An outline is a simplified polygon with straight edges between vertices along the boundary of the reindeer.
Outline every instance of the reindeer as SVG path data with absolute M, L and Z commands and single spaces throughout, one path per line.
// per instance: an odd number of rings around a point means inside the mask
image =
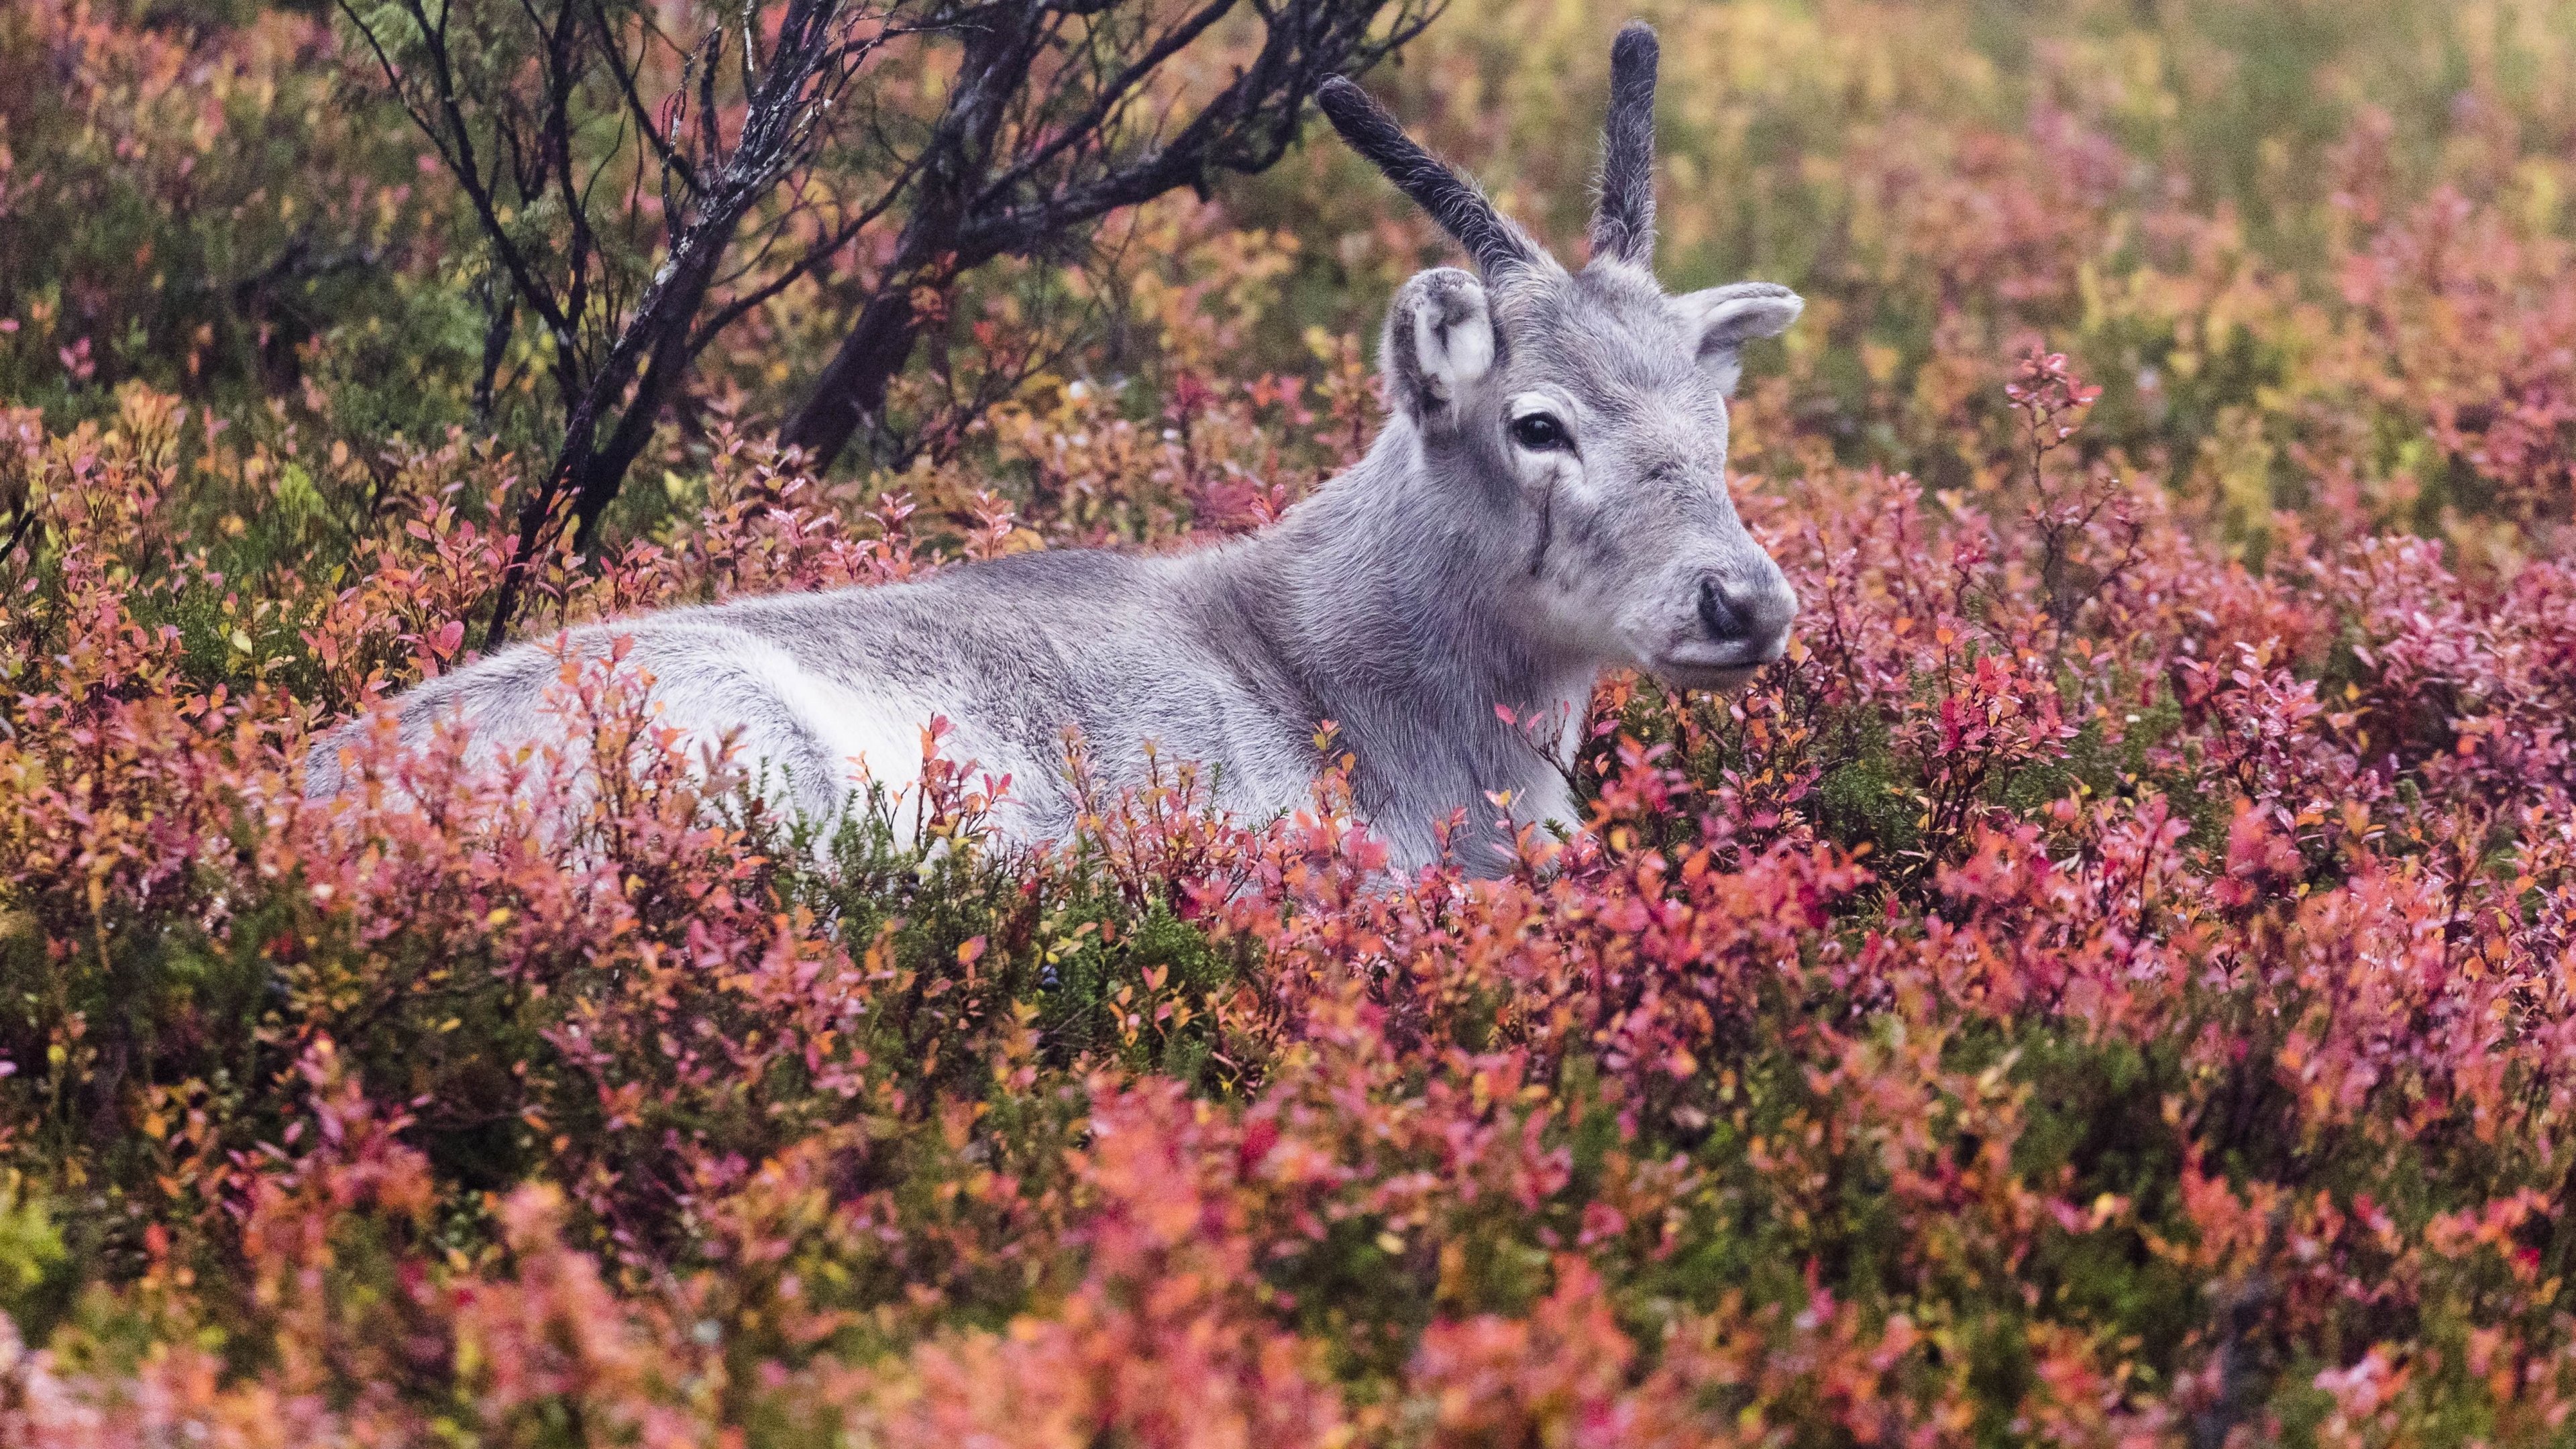
M 624 636 L 662 723 L 777 770 L 786 804 L 820 818 L 844 808 L 862 779 L 899 794 L 919 781 L 922 728 L 935 714 L 953 723 L 948 752 L 1016 781 L 997 822 L 1006 836 L 1035 841 L 1063 833 L 1077 808 L 1065 767 L 1067 733 L 1078 730 L 1094 781 L 1112 787 L 1144 779 L 1153 758 L 1203 762 L 1217 803 L 1241 817 L 1270 818 L 1308 803 L 1319 766 L 1318 723 L 1335 721 L 1358 803 L 1399 869 L 1419 868 L 1448 848 L 1478 872 L 1502 868 L 1522 824 L 1572 825 L 1571 757 L 1594 685 L 1607 668 L 1637 667 L 1682 688 L 1731 689 L 1784 652 L 1798 601 L 1781 571 L 1741 524 L 1727 490 L 1728 406 L 1745 342 L 1782 333 L 1804 305 L 1787 287 L 1747 282 L 1671 297 L 1652 275 L 1655 36 L 1641 21 L 1619 34 L 1589 263 L 1569 272 L 1348 79 L 1327 80 L 1317 98 L 1335 129 L 1468 251 L 1476 270 L 1428 269 L 1399 288 L 1382 328 L 1381 365 L 1391 416 L 1365 455 L 1262 532 L 1176 555 L 1053 550 L 958 566 L 900 585 L 736 601 L 575 628 L 550 645 L 518 644 L 413 689 L 393 704 L 406 743 L 454 717 L 480 752 L 564 745 L 565 719 L 548 701 L 565 659 L 599 661 Z M 323 740 L 307 764 L 308 796 L 341 791 L 355 721 Z M 1556 739 L 1532 739 L 1530 720 L 1559 721 Z

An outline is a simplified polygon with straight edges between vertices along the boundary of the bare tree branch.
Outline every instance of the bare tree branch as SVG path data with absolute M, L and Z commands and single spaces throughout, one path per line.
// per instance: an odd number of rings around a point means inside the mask
M 536 0 L 337 0 L 389 90 L 450 171 L 490 260 L 476 415 L 490 418 L 521 313 L 543 327 L 562 431 L 550 466 L 519 501 L 513 550 L 496 592 L 486 642 L 504 639 L 535 571 L 565 531 L 584 549 L 703 352 L 733 325 L 802 284 L 852 309 L 840 345 L 781 434 L 826 464 L 883 408 L 888 389 L 963 273 L 1006 255 L 1041 258 L 1081 247 L 1100 218 L 1174 189 L 1273 164 L 1293 142 L 1318 82 L 1365 69 L 1420 32 L 1440 0 Z M 979 400 L 1070 345 L 1051 343 L 947 378 L 958 399 Z M 861 83 L 874 66 L 904 63 L 947 72 L 935 99 L 913 106 L 906 88 Z M 1244 57 L 1213 92 L 1188 81 L 1210 53 Z M 880 226 L 896 229 L 885 248 L 858 245 Z
M 868 56 L 898 31 L 889 22 L 905 0 L 786 0 L 774 6 L 728 6 L 731 23 L 710 26 L 696 49 L 678 53 L 647 9 L 617 0 L 439 0 L 396 0 L 416 35 L 389 34 L 354 0 L 341 1 L 390 88 L 454 173 L 511 298 L 491 306 L 476 401 L 486 415 L 519 305 L 547 325 L 565 423 L 553 465 L 519 506 L 515 546 L 496 595 L 489 640 L 504 638 L 532 568 L 567 522 L 584 545 L 698 353 L 748 308 L 729 298 L 711 326 L 701 321 L 746 219 L 796 167 L 810 163 L 830 113 Z M 843 247 L 894 203 L 889 199 L 824 241 Z M 543 226 L 552 244 L 527 245 L 517 228 Z M 657 219 L 641 209 L 647 193 L 664 202 Z M 722 65 L 725 46 L 739 46 L 735 68 Z M 761 30 L 774 21 L 775 42 L 762 46 Z M 750 250 L 761 256 L 776 238 L 761 237 Z M 655 84 L 668 88 L 658 106 L 647 95 Z M 765 278 L 750 293 L 792 282 Z M 504 164 L 486 169 L 486 145 Z M 516 26 L 532 45 L 507 39 Z
M 913 185 L 905 231 L 842 343 L 780 435 L 827 467 L 882 406 L 922 332 L 913 297 L 947 292 L 963 273 L 1004 255 L 1039 256 L 1102 217 L 1184 186 L 1203 189 L 1217 172 L 1254 172 L 1274 163 L 1295 140 L 1307 100 L 1323 78 L 1359 72 L 1418 34 L 1438 10 L 1434 0 L 1207 0 L 1157 32 L 1150 6 L 1116 0 L 1006 0 L 943 12 L 966 37 L 958 73 Z M 1259 52 L 1167 135 L 1177 100 L 1149 125 L 1130 118 L 1163 71 L 1244 8 L 1264 27 Z M 1039 56 L 1065 50 L 1058 27 L 1072 16 L 1085 17 L 1083 38 L 1060 67 L 1040 68 Z

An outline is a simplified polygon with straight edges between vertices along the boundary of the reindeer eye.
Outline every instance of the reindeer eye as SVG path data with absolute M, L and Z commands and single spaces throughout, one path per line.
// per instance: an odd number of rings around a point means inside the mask
M 1514 442 L 1523 449 L 1535 452 L 1562 450 L 1570 446 L 1564 426 L 1556 418 L 1545 413 L 1528 413 L 1512 420 L 1509 431 Z

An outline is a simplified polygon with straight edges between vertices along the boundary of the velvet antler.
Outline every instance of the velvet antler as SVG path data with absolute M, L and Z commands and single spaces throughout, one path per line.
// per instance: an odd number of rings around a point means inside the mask
M 1316 94 L 1322 110 L 1351 148 L 1374 163 L 1390 180 L 1466 248 L 1486 275 L 1538 265 L 1542 254 L 1522 229 L 1502 214 L 1474 183 L 1445 164 L 1408 136 L 1390 114 L 1354 82 L 1339 76 L 1326 80 Z
M 1642 20 L 1630 22 L 1617 36 L 1612 52 L 1611 89 L 1600 177 L 1600 197 L 1591 229 L 1592 255 L 1641 266 L 1651 265 L 1654 242 L 1654 97 L 1659 48 L 1654 30 Z

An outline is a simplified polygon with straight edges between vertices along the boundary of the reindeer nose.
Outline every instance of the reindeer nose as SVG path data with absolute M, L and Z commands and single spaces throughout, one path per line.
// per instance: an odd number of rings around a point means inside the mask
M 1774 566 L 1759 580 L 1714 576 L 1702 578 L 1697 609 L 1703 628 L 1717 641 L 1743 643 L 1758 662 L 1772 662 L 1785 652 L 1790 626 L 1796 611 L 1796 597 Z

